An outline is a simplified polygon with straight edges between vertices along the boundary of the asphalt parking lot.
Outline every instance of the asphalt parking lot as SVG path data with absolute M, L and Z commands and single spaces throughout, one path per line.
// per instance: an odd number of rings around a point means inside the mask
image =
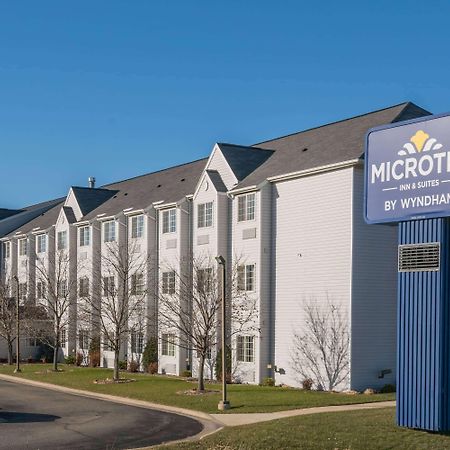
M 102 400 L 98 400 L 0 380 L 0 449 L 40 449 L 44 450 L 57 449 L 122 449 L 143 447 L 192 436 L 200 432 L 203 427 L 201 423 L 194 419 L 164 412 L 119 404 Z

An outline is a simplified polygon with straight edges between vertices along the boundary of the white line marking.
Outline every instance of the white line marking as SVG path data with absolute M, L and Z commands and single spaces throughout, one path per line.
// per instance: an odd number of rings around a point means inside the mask
M 387 188 L 381 189 L 384 191 L 396 190 L 399 188 L 395 187 L 391 187 L 393 188 Z
M 446 183 L 450 182 L 450 180 L 441 180 L 441 183 Z

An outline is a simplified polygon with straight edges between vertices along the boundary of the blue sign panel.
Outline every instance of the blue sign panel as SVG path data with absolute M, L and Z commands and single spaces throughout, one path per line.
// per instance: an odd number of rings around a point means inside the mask
M 450 216 L 450 114 L 435 116 L 427 116 L 420 119 L 372 129 L 367 133 L 365 157 L 365 218 L 367 223 L 397 222 L 425 218 Z

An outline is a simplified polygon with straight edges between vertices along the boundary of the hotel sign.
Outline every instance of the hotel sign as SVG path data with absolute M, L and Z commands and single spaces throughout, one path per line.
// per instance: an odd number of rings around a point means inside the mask
M 377 223 L 394 222 L 435 217 L 450 216 L 450 114 L 435 116 L 427 116 L 421 119 L 370 129 L 366 138 L 365 163 L 365 221 L 371 224 Z

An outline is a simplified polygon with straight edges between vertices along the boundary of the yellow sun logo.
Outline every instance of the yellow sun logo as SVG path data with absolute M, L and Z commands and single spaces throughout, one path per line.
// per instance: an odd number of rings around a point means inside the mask
M 430 137 L 427 133 L 422 130 L 418 130 L 410 139 L 410 142 L 404 144 L 403 149 L 398 152 L 399 155 L 402 156 L 409 154 L 413 154 L 422 152 L 426 152 L 432 150 L 437 150 L 442 148 L 442 144 L 438 143 L 436 139 Z

